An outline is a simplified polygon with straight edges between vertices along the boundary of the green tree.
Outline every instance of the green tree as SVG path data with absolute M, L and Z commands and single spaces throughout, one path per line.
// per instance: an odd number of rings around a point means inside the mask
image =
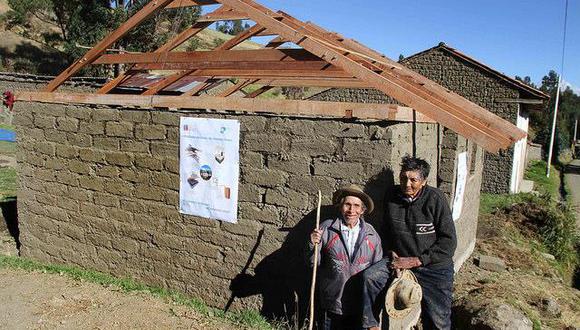
M 250 25 L 247 23 L 244 24 L 242 20 L 233 20 L 229 21 L 225 21 L 222 23 L 217 23 L 216 26 L 216 30 L 217 30 L 223 33 L 231 35 L 237 35 L 242 32 L 250 28 Z

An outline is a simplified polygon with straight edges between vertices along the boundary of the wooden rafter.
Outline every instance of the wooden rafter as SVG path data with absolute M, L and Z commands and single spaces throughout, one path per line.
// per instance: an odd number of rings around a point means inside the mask
M 257 113 L 270 113 L 286 115 L 325 116 L 400 121 L 410 121 L 434 123 L 432 119 L 422 115 L 414 116 L 412 108 L 389 104 L 379 104 L 313 101 L 268 99 L 229 98 L 211 96 L 183 98 L 179 96 L 168 96 L 156 95 L 152 96 L 112 94 L 107 95 L 72 93 L 23 92 L 18 92 L 16 96 L 20 102 L 35 102 L 85 104 L 112 105 L 122 104 L 128 106 L 147 108 L 187 109 L 208 109 L 228 111 L 246 111 L 250 109 Z
M 468 138 L 473 140 L 489 151 L 494 152 L 511 144 L 525 136 L 525 132 L 488 111 L 356 41 L 328 31 L 310 22 L 305 23 L 281 11 L 275 12 L 251 0 L 154 0 L 97 45 L 49 84 L 45 90 L 51 92 L 86 65 L 126 63 L 132 65 L 127 73 L 106 84 L 98 93 L 109 93 L 139 70 L 176 70 L 148 88 L 143 94 L 152 96 L 185 78 L 193 75 L 199 83 L 181 95 L 184 103 L 212 86 L 222 79 L 235 79 L 236 83 L 219 94 L 226 97 L 245 87 L 254 84 L 260 86 L 244 98 L 253 98 L 276 86 L 306 86 L 360 88 L 374 88 Z M 106 49 L 139 23 L 163 8 L 176 8 L 220 4 L 218 10 L 203 15 L 198 22 L 172 39 L 153 53 L 135 54 L 105 54 Z M 254 21 L 255 25 L 210 52 L 174 52 L 175 48 L 210 25 L 214 20 L 247 19 Z M 236 46 L 252 37 L 262 35 L 275 36 L 262 50 L 231 50 Z M 257 112 L 264 103 L 237 103 L 246 105 Z M 292 43 L 302 49 L 279 49 L 284 43 Z M 125 102 L 127 98 L 108 94 L 112 99 Z M 222 98 L 224 103 L 236 104 L 238 100 Z

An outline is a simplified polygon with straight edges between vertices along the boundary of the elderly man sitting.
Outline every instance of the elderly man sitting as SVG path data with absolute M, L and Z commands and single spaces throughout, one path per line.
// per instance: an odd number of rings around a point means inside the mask
M 321 254 L 319 259 L 318 286 L 319 307 L 321 311 L 318 324 L 318 329 L 351 329 L 360 328 L 360 285 L 353 276 L 362 271 L 374 263 L 382 259 L 382 250 L 380 238 L 373 226 L 364 221 L 363 215 L 372 212 L 374 204 L 371 198 L 355 185 L 350 185 L 335 192 L 333 196 L 333 203 L 339 208 L 340 216 L 334 219 L 328 219 L 312 232 L 308 246 L 311 258 L 311 264 L 313 264 L 314 248 L 315 244 L 319 243 L 318 250 Z

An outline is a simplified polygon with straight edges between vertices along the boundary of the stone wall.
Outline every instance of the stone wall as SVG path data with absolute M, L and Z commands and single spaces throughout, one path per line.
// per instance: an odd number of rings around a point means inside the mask
M 0 72 L 0 94 L 7 90 L 13 91 L 24 90 L 39 90 L 46 86 L 55 77 L 49 76 L 42 76 L 10 72 Z M 62 85 L 58 90 L 64 92 L 89 92 L 97 89 L 106 82 L 106 78 L 77 77 L 73 77 Z
M 517 121 L 518 105 L 514 103 L 501 103 L 494 100 L 504 98 L 519 98 L 519 91 L 487 72 L 480 69 L 474 65 L 458 58 L 443 49 L 437 48 L 402 60 L 402 64 L 447 88 L 493 113 L 507 120 L 515 125 Z M 496 155 L 485 152 L 485 163 L 483 177 L 482 191 L 490 193 L 509 193 L 511 175 L 513 159 L 513 146 L 507 150 L 501 151 Z M 361 102 L 378 103 L 396 103 L 393 99 L 376 90 L 352 89 L 332 89 L 313 96 L 313 100 L 345 100 L 352 99 Z
M 178 290 L 200 298 L 213 306 L 224 307 L 233 291 L 237 297 L 234 307 L 260 306 L 266 316 L 281 316 L 281 311 L 293 312 L 295 291 L 301 304 L 307 302 L 308 273 L 301 254 L 308 235 L 314 226 L 317 188 L 324 194 L 323 204 L 329 205 L 332 192 L 343 183 L 361 184 L 374 199 L 378 208 L 369 218 L 372 223 L 381 224 L 383 194 L 394 182 L 393 173 L 398 173 L 400 157 L 413 151 L 412 133 L 417 138 L 418 154 L 437 165 L 437 130 L 435 124 L 420 124 L 278 117 L 209 113 L 200 111 L 184 113 L 147 109 L 122 109 L 18 102 L 15 108 L 18 139 L 18 163 L 20 182 L 18 205 L 23 256 L 42 261 L 77 265 L 121 276 L 129 276 L 148 283 Z M 235 119 L 241 121 L 239 223 L 233 224 L 179 214 L 179 193 L 178 125 L 180 116 L 188 116 Z M 323 217 L 333 216 L 336 212 L 332 206 L 324 206 Z

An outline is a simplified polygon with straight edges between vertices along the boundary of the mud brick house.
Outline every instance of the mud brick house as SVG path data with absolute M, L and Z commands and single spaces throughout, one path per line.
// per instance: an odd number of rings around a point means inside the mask
M 459 267 L 474 246 L 484 150 L 495 153 L 526 137 L 521 129 L 434 82 L 356 42 L 281 12 L 274 12 L 250 0 L 159 0 L 151 2 L 40 91 L 17 90 L 16 114 L 20 184 L 18 207 L 23 255 L 37 260 L 77 265 L 135 279 L 194 295 L 214 306 L 259 307 L 265 316 L 286 316 L 294 311 L 296 295 L 300 306 L 306 302 L 307 272 L 301 252 L 314 225 L 318 188 L 323 193 L 323 217 L 332 216 L 336 211 L 330 204 L 331 193 L 344 183 L 359 183 L 381 206 L 385 191 L 395 183 L 401 157 L 410 153 L 427 159 L 444 180 L 438 183 L 434 175 L 429 181 L 453 194 L 458 152 L 474 154 L 466 189 L 463 212 L 456 221 L 460 244 L 455 258 Z M 181 117 L 220 118 L 236 119 L 241 123 L 238 222 L 234 224 L 179 213 L 179 134 Z M 134 26 L 162 9 L 213 4 L 221 5 L 213 12 L 205 15 L 153 53 L 110 54 L 106 50 Z M 377 89 L 397 100 L 399 104 L 298 100 L 275 100 L 259 97 L 266 91 L 280 86 Z M 176 47 L 217 20 L 251 19 L 255 25 L 210 52 L 173 52 Z M 67 91 L 66 81 L 86 65 L 104 65 L 125 62 L 130 68 L 120 76 L 91 91 Z M 232 47 L 254 36 L 274 37 L 260 50 L 239 50 Z M 167 70 L 164 78 L 140 87 L 133 77 L 145 70 Z M 236 82 L 213 97 L 199 94 L 226 78 Z M 380 226 L 382 214 L 380 207 L 368 220 Z M 232 95 L 252 85 L 243 98 Z M 289 42 L 293 48 L 280 48 Z
M 443 43 L 436 46 L 403 59 L 400 63 L 488 110 L 515 125 L 524 131 L 528 132 L 530 111 L 537 111 L 542 109 L 542 104 L 550 97 L 542 92 L 519 81 L 515 80 Z M 484 162 L 482 191 L 492 193 L 518 193 L 524 174 L 528 146 L 526 137 L 507 150 L 503 150 L 496 154 L 486 152 Z M 346 89 L 332 89 L 310 97 L 314 100 L 356 100 L 360 102 L 381 103 L 392 103 L 393 99 L 376 90 Z M 445 180 L 443 173 L 440 180 Z

